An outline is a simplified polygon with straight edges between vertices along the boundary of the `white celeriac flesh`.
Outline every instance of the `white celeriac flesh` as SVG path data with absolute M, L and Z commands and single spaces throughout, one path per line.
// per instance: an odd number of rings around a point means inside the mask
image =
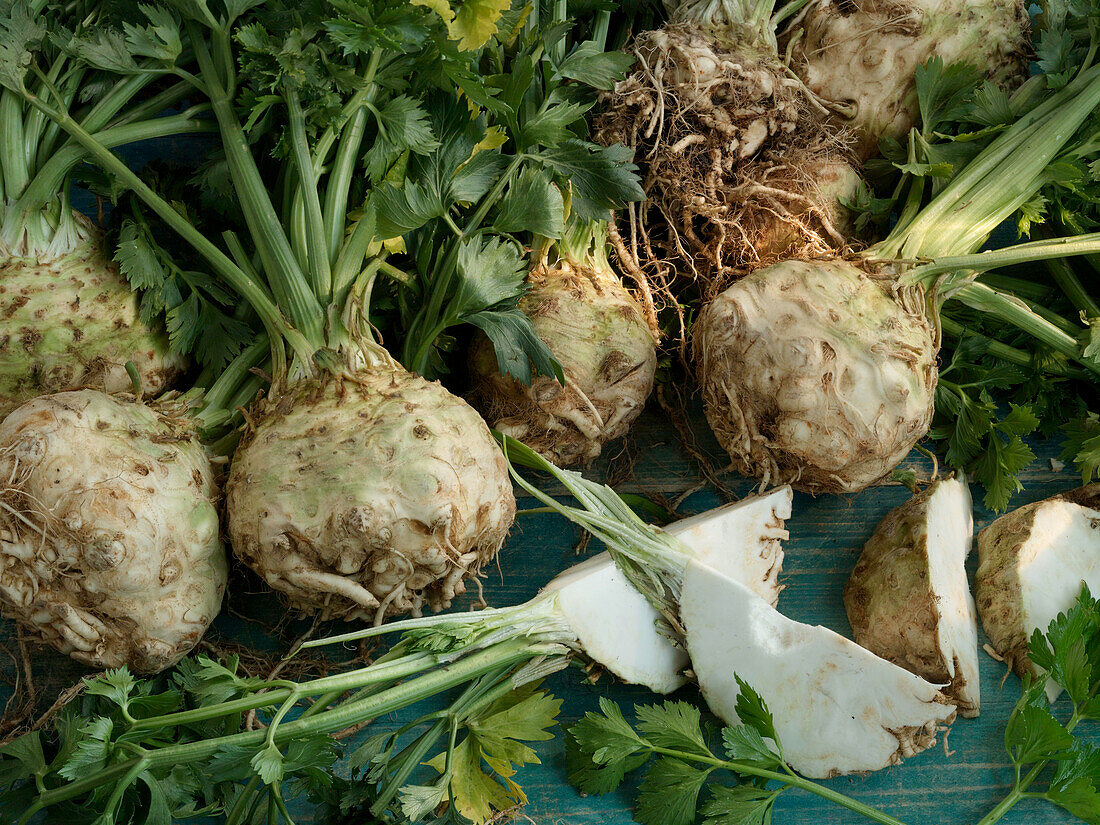
M 587 655 L 625 682 L 642 685 L 659 694 L 669 694 L 687 682 L 684 671 L 688 665 L 687 653 L 659 629 L 660 615 L 642 594 L 632 586 L 608 553 L 603 553 L 566 570 L 547 585 L 546 590 L 557 592 L 557 603 Z
M 1036 629 L 1046 632 L 1052 619 L 1074 605 L 1084 583 L 1094 593 L 1100 592 L 1100 510 L 1059 497 L 1028 505 L 1000 518 L 984 530 L 978 540 L 981 561 L 977 576 L 977 586 L 983 624 L 995 648 L 1013 664 L 1019 673 L 1034 669 L 1027 655 L 1027 642 Z M 1053 681 L 1047 681 L 1047 695 L 1053 701 L 1061 691 Z
M 782 542 L 790 537 L 784 525 L 792 513 L 793 491 L 788 484 L 765 493 L 741 500 L 676 522 L 663 528 L 687 545 L 697 560 L 740 581 L 771 604 L 776 605 L 781 587 L 777 582 L 783 559 Z
M 657 610 L 630 583 L 606 552 L 565 570 L 548 585 L 546 591 L 556 591 L 559 609 L 563 612 L 587 655 L 624 681 L 645 686 L 660 694 L 670 693 L 688 681 L 683 673 L 689 663 L 687 654 L 662 631 L 663 620 Z M 775 581 L 782 564 L 781 540 L 787 537 L 783 521 L 791 515 L 792 491 L 787 486 L 676 522 L 665 529 L 679 538 L 697 559 L 739 580 L 773 605 L 780 589 Z
M 958 685 L 957 699 L 977 713 L 980 703 L 978 659 L 977 612 L 967 579 L 965 563 L 973 544 L 973 524 L 972 501 L 967 484 L 957 478 L 941 481 L 929 500 L 927 519 L 927 549 L 931 592 L 935 597 L 938 614 L 937 631 L 938 645 L 954 684 Z
M 892 765 L 935 744 L 937 728 L 954 720 L 955 708 L 934 685 L 881 658 L 827 628 L 803 624 L 787 618 L 738 581 L 693 561 L 684 573 L 681 616 L 694 672 L 711 710 L 727 723 L 737 724 L 738 676 L 762 696 L 773 716 L 786 761 L 801 774 L 815 779 L 876 770 Z

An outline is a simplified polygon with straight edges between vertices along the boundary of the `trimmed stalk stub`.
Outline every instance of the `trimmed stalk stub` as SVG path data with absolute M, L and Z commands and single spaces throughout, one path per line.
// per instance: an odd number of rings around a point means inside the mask
M 192 649 L 219 611 L 228 571 L 215 502 L 218 496 L 214 470 L 184 404 L 167 402 L 147 405 L 126 396 L 110 396 L 92 389 L 41 396 L 19 407 L 0 424 L 0 473 L 6 481 L 0 495 L 0 599 L 5 613 L 53 647 L 97 669 L 125 666 L 136 672 L 151 673 L 170 667 Z
M 564 571 L 547 586 L 546 591 L 557 591 L 558 606 L 573 629 L 584 652 L 625 682 L 641 684 L 660 694 L 668 694 L 687 682 L 684 671 L 690 664 L 686 652 L 661 629 L 667 623 L 645 597 L 633 587 L 606 552 Z M 792 491 L 788 486 L 677 521 L 663 529 L 683 542 L 693 557 L 738 580 L 774 606 L 780 589 L 776 579 L 783 563 L 782 541 L 789 537 L 783 523 L 791 514 Z
M 914 78 L 917 67 L 936 55 L 946 64 L 964 60 L 998 85 L 1011 88 L 1026 78 L 1030 56 L 1029 19 L 1025 3 L 1015 0 L 813 0 L 789 27 L 786 46 L 790 46 L 791 66 L 815 94 L 854 109 L 851 117 L 836 118 L 841 124 L 853 128 L 859 137 L 855 149 L 861 159 L 877 153 L 880 138 L 903 139 L 919 116 Z
M 805 777 L 818 778 L 877 770 L 893 765 L 935 744 L 937 728 L 954 720 L 956 707 L 932 684 L 878 656 L 824 627 L 806 625 L 787 618 L 740 583 L 692 560 L 684 573 L 680 613 L 692 667 L 708 705 L 724 722 L 737 725 L 736 702 L 739 691 L 736 676 L 757 691 L 770 709 L 786 762 Z
M 621 143 L 635 149 L 648 197 L 630 225 L 630 248 L 643 258 L 644 269 L 700 279 L 711 293 L 743 269 L 788 257 L 826 254 L 846 245 L 852 231 L 850 216 L 841 199 L 854 200 L 862 184 L 846 150 L 851 136 L 827 121 L 825 110 L 791 74 L 777 53 L 770 29 L 705 19 L 713 4 L 685 4 L 662 29 L 640 34 L 633 45 L 637 68 L 603 97 L 603 111 L 596 121 L 596 140 L 606 145 Z
M 693 346 L 699 369 L 707 420 L 739 471 L 770 484 L 785 483 L 810 492 L 854 493 L 886 478 L 930 427 L 933 410 L 938 342 L 935 328 L 921 308 L 909 309 L 860 268 L 846 261 L 791 261 L 761 269 L 730 287 L 705 308 L 696 325 Z
M 55 258 L 7 257 L 0 261 L 0 417 L 34 396 L 86 386 L 109 392 L 127 391 L 133 386 L 124 366 L 131 360 L 137 368 L 143 393 L 152 397 L 163 391 L 186 367 L 182 358 L 170 352 L 167 336 L 149 327 L 140 317 L 138 297 L 104 254 L 100 240 L 95 234 L 72 251 Z
M 966 483 L 958 478 L 941 479 L 889 513 L 879 525 L 863 550 L 844 591 L 844 602 L 856 643 L 933 683 L 947 685 L 943 692 L 957 704 L 961 716 L 978 716 L 980 704 L 978 661 L 977 613 L 964 566 L 973 541 L 972 501 Z
M 994 648 L 1020 676 L 1035 670 L 1028 656 L 1028 641 L 1035 630 L 1046 632 L 1051 620 L 1074 605 L 1084 582 L 1092 592 L 1100 592 L 1100 482 L 1024 506 L 997 519 L 977 534 L 979 565 L 975 579 L 975 595 L 984 630 Z M 1047 694 L 1052 701 L 1061 692 L 1056 683 L 1047 681 Z
M 612 272 L 562 261 L 552 266 L 537 266 L 529 275 L 530 291 L 520 300 L 520 307 L 529 318 L 536 333 L 547 345 L 564 371 L 564 386 L 552 375 L 536 375 L 530 387 L 499 371 L 492 345 L 482 334 L 474 341 L 470 358 L 474 387 L 471 400 L 493 427 L 526 444 L 552 463 L 562 467 L 589 461 L 599 455 L 604 444 L 624 435 L 642 410 L 652 390 L 656 368 L 656 343 L 637 303 Z
M 445 609 L 500 548 L 512 523 L 516 506 L 506 462 L 484 422 L 471 407 L 441 386 L 399 368 L 377 367 L 344 378 L 302 382 L 265 403 L 235 455 L 227 489 L 230 540 L 235 554 L 299 609 L 326 617 L 378 621 L 393 614 Z

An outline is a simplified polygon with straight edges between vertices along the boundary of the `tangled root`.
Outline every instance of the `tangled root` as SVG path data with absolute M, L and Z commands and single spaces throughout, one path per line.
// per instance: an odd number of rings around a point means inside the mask
M 530 387 L 499 372 L 493 346 L 482 335 L 477 339 L 469 357 L 475 385 L 470 399 L 492 426 L 520 440 L 560 467 L 597 458 L 604 444 L 624 435 L 642 410 L 653 386 L 656 367 L 656 344 L 640 308 L 613 273 L 561 262 L 554 266 L 538 266 L 529 275 L 531 289 L 520 303 L 540 338 L 545 341 L 564 370 L 564 386 L 553 376 L 536 376 Z
M 605 144 L 620 143 L 636 148 L 636 161 L 644 167 L 645 201 L 631 206 L 626 240 L 618 254 L 631 256 L 624 269 L 645 279 L 670 302 L 677 278 L 698 282 L 706 301 L 748 270 L 781 258 L 826 254 L 846 245 L 850 228 L 838 197 L 854 195 L 860 177 L 847 161 L 848 134 L 826 123 L 826 108 L 767 50 L 745 45 L 724 49 L 703 33 L 679 24 L 639 36 L 634 49 L 638 68 L 603 99 L 605 108 L 597 122 L 597 139 Z

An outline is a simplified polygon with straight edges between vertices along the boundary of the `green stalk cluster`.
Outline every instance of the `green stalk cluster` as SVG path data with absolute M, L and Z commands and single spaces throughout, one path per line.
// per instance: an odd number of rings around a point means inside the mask
M 89 153 L 55 121 L 29 102 L 31 97 L 47 97 L 102 146 L 112 148 L 152 139 L 209 132 L 212 128 L 199 116 L 210 109 L 202 104 L 163 116 L 187 97 L 189 89 L 185 82 L 162 84 L 156 67 L 161 61 L 149 58 L 134 75 L 110 78 L 70 44 L 66 49 L 65 38 L 83 36 L 108 23 L 105 12 L 93 9 L 84 14 L 58 12 L 47 0 L 33 0 L 13 6 L 6 23 L 12 36 L 44 44 L 21 74 L 16 65 L 4 65 L 5 87 L 0 93 L 0 199 L 4 209 L 0 221 L 0 239 L 8 250 L 31 256 L 59 257 L 77 247 L 88 234 L 70 207 L 69 196 L 73 174 Z M 92 103 L 83 102 L 80 95 L 88 85 L 109 82 Z M 56 36 L 60 44 L 52 43 L 47 32 Z

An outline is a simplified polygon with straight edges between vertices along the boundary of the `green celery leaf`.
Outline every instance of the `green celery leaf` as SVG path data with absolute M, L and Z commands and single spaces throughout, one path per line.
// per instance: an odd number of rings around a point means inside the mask
M 712 755 L 701 730 L 701 715 L 699 709 L 693 705 L 682 701 L 666 701 L 659 705 L 640 705 L 636 707 L 638 731 L 654 746 L 662 747 L 707 756 Z
M 178 663 L 172 678 L 180 689 L 191 695 L 198 704 L 216 704 L 243 696 L 264 683 L 260 677 L 242 677 L 236 673 L 237 659 L 231 656 L 223 663 L 202 655 L 187 658 Z
M 1073 54 L 1073 38 L 1069 31 L 1064 30 L 1047 28 L 1042 34 L 1035 45 L 1036 60 L 1041 71 L 1049 76 L 1047 81 L 1055 88 L 1065 84 L 1065 78 L 1060 73 L 1073 69 L 1075 61 Z
M 115 74 L 127 75 L 140 73 L 141 68 L 131 53 L 127 38 L 117 30 L 104 28 L 83 36 L 73 38 L 67 45 L 69 51 L 82 61 L 96 68 Z
M 584 115 L 591 107 L 592 103 L 560 102 L 549 106 L 537 113 L 522 125 L 517 140 L 522 148 L 538 145 L 549 147 L 555 147 L 572 138 L 576 138 L 571 127 L 579 121 L 583 121 Z
M 203 332 L 194 343 L 194 352 L 201 363 L 220 371 L 224 369 L 254 338 L 254 334 L 248 325 L 218 310 L 209 303 L 203 302 L 197 323 Z
M 113 749 L 111 738 L 113 731 L 113 722 L 110 717 L 101 716 L 92 718 L 80 726 L 75 748 L 65 763 L 57 772 L 62 778 L 73 781 L 100 770 L 107 764 Z
M 987 438 L 985 448 L 973 463 L 971 470 L 973 479 L 984 486 L 986 491 L 983 501 L 989 509 L 999 512 L 1006 509 L 1012 495 L 1024 487 L 1017 475 L 1035 459 L 1035 455 L 1019 436 L 1014 435 L 1006 442 L 994 433 Z
M 85 680 L 85 691 L 86 695 L 103 696 L 119 707 L 126 707 L 129 703 L 129 698 L 139 684 L 125 667 L 107 670 L 101 675 L 95 678 Z
M 779 738 L 775 730 L 773 718 L 763 698 L 739 676 L 735 676 L 739 688 L 739 692 L 735 705 L 735 712 L 743 724 L 756 729 L 762 737 L 778 743 Z
M 521 801 L 507 789 L 481 769 L 482 754 L 473 738 L 468 737 L 457 746 L 452 755 L 452 772 L 449 792 L 459 813 L 475 823 L 486 823 L 496 812 L 508 809 Z
M 1039 425 L 1039 419 L 1033 412 L 1030 406 L 1014 404 L 1010 404 L 1010 412 L 996 424 L 997 428 L 1006 433 L 1019 436 L 1027 435 L 1035 431 Z
M 168 309 L 166 321 L 170 344 L 178 352 L 190 352 L 204 331 L 201 325 L 201 303 L 197 294 L 193 292 L 181 303 Z
M 253 758 L 259 754 L 253 747 L 231 744 L 221 745 L 205 766 L 205 773 L 213 782 L 239 782 L 249 780 L 256 774 L 251 765 Z
M 372 197 L 377 219 L 377 237 L 384 239 L 395 238 L 420 227 L 445 213 L 446 207 L 438 192 L 433 192 L 415 182 L 409 181 L 402 188 L 387 183 L 375 190 Z
M 1016 764 L 1025 765 L 1044 760 L 1061 757 L 1073 744 L 1073 738 L 1047 709 L 1024 703 L 1015 708 L 1006 727 L 1005 736 L 1006 749 Z
M 394 745 L 394 739 L 391 733 L 381 732 L 370 736 L 348 756 L 348 766 L 354 770 L 358 770 L 387 761 L 392 752 Z
M 405 95 L 390 99 L 378 112 L 378 121 L 385 133 L 387 139 L 402 147 L 423 154 L 431 151 L 437 147 L 438 143 L 433 134 L 428 114 L 417 101 Z
M 129 711 L 134 718 L 144 718 L 173 712 L 180 709 L 182 696 L 178 690 L 170 689 L 162 692 L 143 694 L 131 697 L 129 704 Z
M 556 725 L 562 701 L 543 691 L 536 690 L 537 685 L 532 683 L 515 690 L 491 704 L 474 719 L 468 721 L 467 725 L 476 735 L 486 752 L 502 746 L 505 740 L 544 741 L 552 739 L 554 735 L 548 729 Z
M 745 725 L 725 727 L 722 732 L 723 745 L 727 756 L 732 761 L 773 771 L 781 765 L 782 759 L 767 743 L 756 727 Z
M 526 263 L 514 243 L 499 238 L 481 236 L 464 240 L 460 245 L 457 258 L 457 273 L 460 280 L 449 308 L 452 315 L 457 318 L 493 307 L 504 302 L 517 300 L 526 290 Z
M 46 763 L 42 744 L 40 731 L 34 731 L 18 737 L 0 747 L 0 788 L 7 787 L 19 780 L 27 778 L 46 767 Z
M 499 179 L 509 164 L 511 159 L 495 151 L 483 151 L 478 152 L 458 169 L 451 180 L 450 192 L 455 201 L 466 203 L 473 203 L 479 201 Z
M 1092 668 L 1088 658 L 1086 640 L 1078 637 L 1058 652 L 1055 663 L 1055 668 L 1052 675 L 1056 682 L 1063 687 L 1074 703 L 1082 703 L 1089 697 L 1092 681 Z
M 1100 772 L 1100 748 L 1091 743 L 1076 741 L 1070 751 L 1059 761 L 1046 793 L 1046 798 L 1085 822 L 1096 823 L 1100 822 Z
M 137 291 L 156 290 L 163 287 L 167 275 L 161 262 L 149 239 L 137 222 L 128 218 L 123 221 L 120 231 L 119 240 L 114 259 L 118 263 L 121 272 Z
M 529 54 L 519 54 L 512 60 L 501 90 L 500 97 L 501 102 L 514 112 L 519 110 L 524 99 L 530 90 L 534 78 L 536 63 L 535 58 Z
M 499 212 L 494 220 L 494 226 L 499 232 L 510 233 L 529 232 L 553 239 L 561 238 L 564 227 L 564 204 L 561 192 L 547 177 L 543 171 L 526 167 L 508 189 L 502 199 Z
M 617 81 L 621 80 L 635 62 L 635 56 L 622 52 L 613 52 L 603 51 L 594 41 L 585 41 L 577 46 L 557 68 L 558 73 L 562 76 L 604 91 L 611 91 Z
M 1048 789 L 1045 798 L 1065 809 L 1071 814 L 1084 822 L 1094 825 L 1100 822 L 1100 793 L 1092 780 L 1084 778 L 1077 778 L 1060 787 Z
M 285 770 L 283 754 L 274 743 L 270 743 L 262 749 L 256 752 L 250 760 L 251 767 L 264 784 L 278 784 L 283 779 Z
M 570 182 L 573 192 L 573 207 L 582 218 L 594 220 L 607 219 L 606 210 L 622 208 L 629 202 L 643 200 L 645 196 L 636 174 L 637 168 L 632 162 L 633 150 L 619 144 L 609 147 L 600 147 L 578 140 L 569 139 L 557 146 L 544 149 L 538 153 L 537 158 L 550 167 L 560 176 Z
M 401 788 L 398 795 L 399 802 L 402 813 L 410 822 L 417 822 L 422 820 L 438 808 L 447 797 L 450 778 L 444 775 L 437 783 L 430 785 L 406 785 Z
M 974 94 L 972 107 L 969 113 L 970 120 L 985 126 L 996 126 L 1009 124 L 1015 120 L 1015 116 L 1012 110 L 1008 95 L 1002 87 L 987 80 Z
M 970 101 L 983 77 L 983 73 L 973 66 L 962 63 L 952 63 L 945 66 L 942 57 L 935 56 L 916 68 L 915 85 L 917 90 L 922 132 L 927 136 L 938 129 L 939 125 L 959 120 L 967 115 Z
M 123 23 L 126 40 L 130 50 L 134 55 L 151 58 L 171 63 L 182 53 L 182 44 L 179 25 L 171 12 L 162 7 L 141 5 L 140 9 L 149 21 L 149 25 L 137 26 L 128 22 Z
M 561 367 L 548 347 L 536 334 L 529 318 L 518 307 L 507 310 L 488 310 L 467 316 L 462 320 L 477 327 L 485 333 L 493 346 L 500 374 L 510 375 L 525 385 L 530 385 L 533 379 L 532 367 L 540 374 L 548 376 L 553 375 L 564 385 L 564 374 Z
M 45 21 L 34 16 L 27 4 L 16 3 L 7 7 L 6 12 L 0 19 L 0 85 L 18 92 L 23 89 L 26 75 L 33 60 L 35 47 L 41 42 L 46 33 Z
M 229 20 L 234 20 L 242 16 L 251 9 L 263 4 L 264 0 L 223 0 L 227 16 Z
M 648 751 L 639 752 L 602 766 L 594 761 L 591 754 L 586 752 L 570 734 L 566 739 L 565 751 L 568 781 L 583 793 L 601 795 L 611 792 L 620 786 L 627 774 L 641 767 L 651 757 Z
M 896 168 L 904 174 L 916 177 L 930 177 L 946 179 L 951 177 L 954 170 L 952 165 L 944 162 L 936 163 L 914 162 L 906 162 L 908 163 L 895 164 Z
M 1072 461 L 1080 468 L 1082 475 L 1082 484 L 1088 484 L 1100 469 L 1100 415 L 1090 412 L 1082 417 L 1065 424 L 1062 428 L 1066 435 L 1061 454 L 1062 460 Z
M 600 713 L 589 712 L 569 729 L 569 735 L 578 745 L 582 753 L 588 754 L 596 765 L 611 765 L 641 752 L 648 755 L 651 750 L 645 741 L 641 739 L 631 726 L 624 718 L 618 705 L 602 696 L 599 701 Z
M 713 768 L 697 768 L 679 759 L 662 756 L 657 758 L 645 773 L 636 801 L 634 813 L 636 821 L 644 825 L 691 825 L 695 822 L 698 796 Z
M 423 154 L 433 151 L 439 145 L 433 133 L 429 115 L 418 101 L 406 95 L 402 95 L 390 100 L 377 110 L 376 120 L 378 133 L 369 151 L 366 163 L 370 177 L 374 180 L 381 179 L 397 157 L 405 151 Z
M 700 808 L 704 818 L 703 825 L 767 825 L 771 819 L 771 812 L 778 792 L 768 790 L 750 785 L 742 785 L 731 787 L 716 785 L 710 788 L 711 796 Z
M 1049 201 L 1043 194 L 1037 193 L 1020 206 L 1016 217 L 1017 223 L 1017 230 L 1020 236 L 1025 237 L 1029 236 L 1034 225 L 1045 223 L 1049 206 Z
M 1088 328 L 1081 333 L 1082 343 L 1082 357 L 1087 361 L 1100 365 L 1100 318 L 1088 318 Z
M 144 772 L 139 775 L 139 780 L 145 785 L 148 795 L 143 825 L 173 825 L 172 809 L 159 781 L 148 772 Z

